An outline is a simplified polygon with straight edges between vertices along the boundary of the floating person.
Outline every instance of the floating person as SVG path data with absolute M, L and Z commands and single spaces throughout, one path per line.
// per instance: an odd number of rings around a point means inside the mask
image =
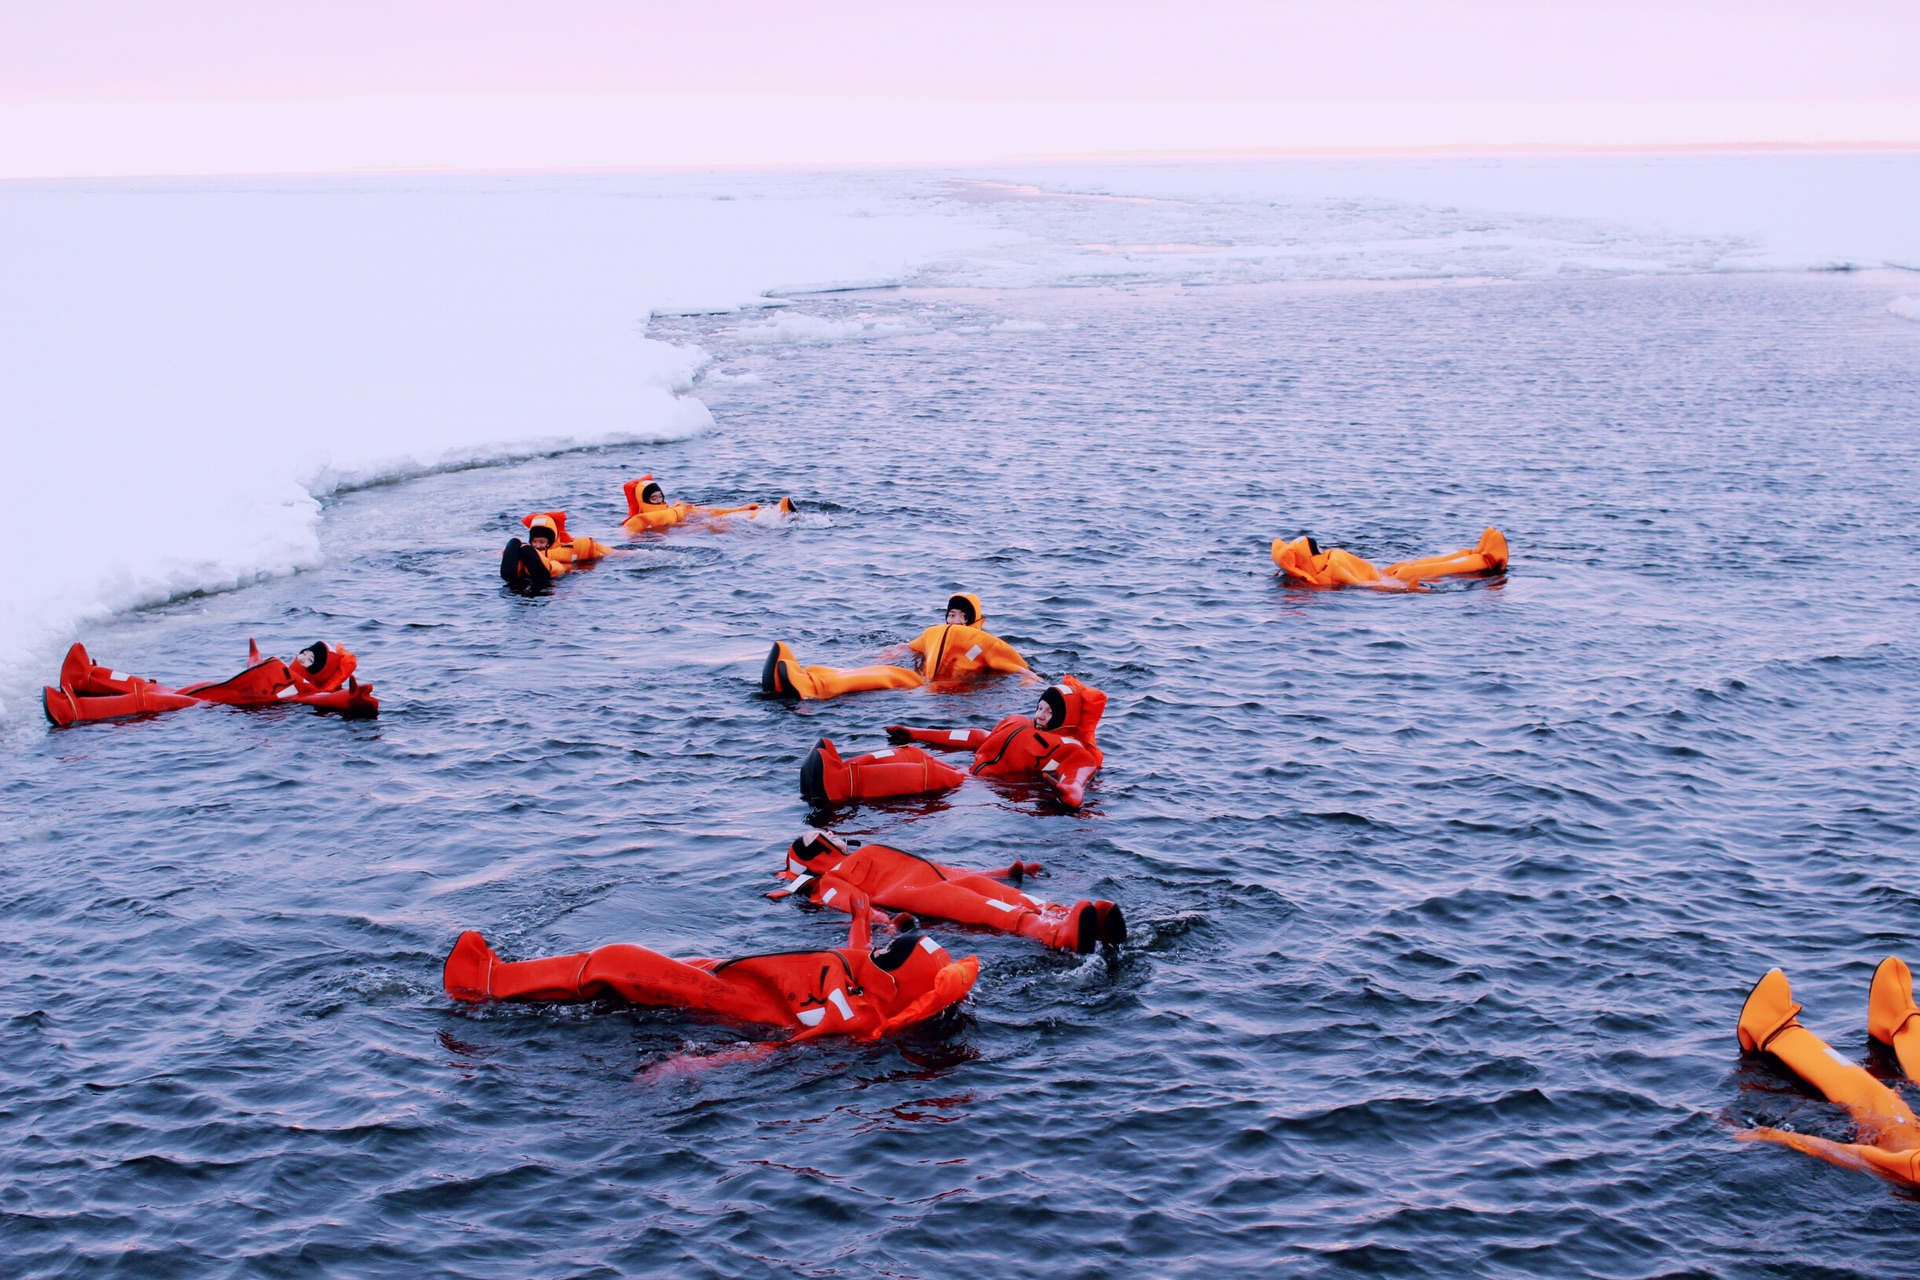
M 348 718 L 376 718 L 380 707 L 372 686 L 356 679 L 357 658 L 343 647 L 316 642 L 297 655 L 295 664 L 263 656 L 250 640 L 248 668 L 227 680 L 198 682 L 175 689 L 94 663 L 83 644 L 74 643 L 62 664 L 58 686 L 43 687 L 43 710 L 55 726 L 149 714 L 211 704 L 248 708 L 293 703 L 341 713 Z
M 860 904 L 1028 937 L 1048 946 L 1086 954 L 1102 944 L 1117 946 L 1127 940 L 1123 911 L 1109 900 L 1082 900 L 1069 907 L 1037 899 L 1007 885 L 1041 873 L 1041 864 L 1016 862 L 1005 868 L 970 870 L 946 866 L 891 847 L 870 843 L 853 849 L 830 832 L 814 829 L 797 838 L 788 849 L 786 867 L 779 874 L 791 884 L 766 896 L 773 898 L 798 897 L 807 902 L 851 912 Z
M 712 1015 L 731 1023 L 788 1028 L 794 1042 L 835 1034 L 871 1040 L 928 1019 L 965 998 L 978 976 L 977 956 L 957 961 L 929 937 L 907 932 L 883 947 L 872 947 L 870 906 L 863 898 L 853 904 L 848 943 L 839 949 L 766 953 L 727 960 L 676 960 L 635 945 L 609 945 L 587 953 L 516 962 L 502 961 L 476 931 L 461 934 L 444 965 L 443 982 L 448 995 L 460 1001 L 514 1000 L 580 1002 L 611 996 L 635 1005 L 677 1008 Z
M 513 589 L 524 592 L 543 590 L 557 578 L 615 553 L 613 548 L 590 537 L 569 535 L 566 526 L 567 513 L 563 511 L 533 512 L 520 521 L 528 530 L 525 544 L 518 537 L 510 538 L 503 551 L 500 570 L 502 579 Z
M 1066 806 L 1077 809 L 1084 803 L 1086 787 L 1104 761 L 1094 733 L 1106 703 L 1105 695 L 1070 676 L 1045 690 L 1032 716 L 1010 715 L 992 729 L 930 729 L 891 725 L 885 730 L 893 747 L 848 759 L 842 757 L 832 739 L 821 738 L 801 766 L 802 796 L 817 808 L 830 808 L 866 800 L 937 794 L 959 787 L 968 775 L 1041 783 Z M 941 749 L 971 749 L 976 753 L 972 769 L 964 771 L 928 755 L 923 746 Z
M 738 514 L 757 515 L 761 508 L 758 503 L 722 508 L 706 508 L 687 503 L 669 503 L 660 484 L 649 473 L 622 485 L 629 512 L 622 525 L 628 533 L 636 534 L 670 527 L 694 518 L 717 519 Z M 795 509 L 791 497 L 782 497 L 776 509 L 781 515 L 792 515 Z
M 1097 744 L 1097 729 L 1108 699 L 1105 694 L 1070 675 L 1044 690 L 1032 716 L 1009 715 L 989 731 L 974 729 L 932 729 L 893 725 L 885 727 L 890 742 L 896 746 L 916 744 L 937 749 L 972 749 L 976 757 L 968 773 L 981 777 L 1037 781 L 1048 787 L 1064 804 L 1077 809 L 1083 804 L 1087 786 L 1105 759 Z M 858 759 L 846 763 L 849 769 L 860 766 Z
M 879 655 L 883 659 L 914 654 L 921 669 L 915 670 L 886 663 L 850 669 L 802 665 L 786 642 L 775 642 L 762 669 L 761 686 L 765 694 L 794 699 L 826 699 L 852 692 L 886 689 L 914 689 L 934 682 L 962 680 L 989 672 L 1032 675 L 1027 663 L 1012 646 L 984 629 L 984 616 L 978 597 L 969 593 L 950 596 L 943 622 L 930 627 L 905 646 Z
M 1849 1169 L 1873 1173 L 1907 1187 L 1920 1186 L 1920 1120 L 1896 1092 L 1839 1054 L 1799 1022 L 1789 983 L 1782 970 L 1774 969 L 1762 977 L 1747 997 L 1738 1021 L 1737 1036 L 1742 1051 L 1767 1054 L 1825 1097 L 1846 1109 L 1855 1122 L 1858 1142 L 1844 1143 L 1764 1126 L 1743 1132 L 1740 1139 L 1776 1142 Z M 1920 1010 L 1914 1003 L 1910 970 L 1898 957 L 1889 957 L 1876 970 L 1869 992 L 1868 1031 L 1872 1039 L 1892 1050 L 1906 1079 L 1920 1081 Z
M 1390 564 L 1384 573 L 1369 562 L 1340 548 L 1324 549 L 1308 534 L 1291 541 L 1276 539 L 1272 545 L 1272 559 L 1289 583 L 1316 586 L 1360 585 L 1384 589 L 1406 589 L 1436 578 L 1504 573 L 1508 564 L 1508 549 L 1503 534 L 1489 527 L 1475 546 L 1452 554 Z

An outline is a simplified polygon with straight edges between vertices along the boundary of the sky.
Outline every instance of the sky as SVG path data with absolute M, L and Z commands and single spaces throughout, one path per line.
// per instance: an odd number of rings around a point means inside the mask
M 1666 0 L 1475 0 L 1394 0 L 966 3 L 587 0 L 405 0 L 292 3 L 287 0 L 0 0 L 0 177 L 443 168 L 603 168 L 721 164 L 930 163 L 1031 157 L 1368 149 L 1920 143 L 1920 4 L 1909 0 Z

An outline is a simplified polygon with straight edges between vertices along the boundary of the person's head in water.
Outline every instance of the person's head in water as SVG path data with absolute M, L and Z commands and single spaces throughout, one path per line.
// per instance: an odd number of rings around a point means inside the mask
M 1066 720 L 1066 702 L 1061 690 L 1056 686 L 1050 686 L 1042 694 L 1033 717 L 1035 727 L 1039 729 L 1059 728 Z
M 292 663 L 312 673 L 318 673 L 326 666 L 329 650 L 323 642 L 316 642 L 297 652 Z
M 662 487 L 657 481 L 649 481 L 642 487 L 640 496 L 643 503 L 651 505 L 665 505 L 666 501 Z
M 1319 556 L 1322 552 L 1322 548 L 1311 534 L 1303 535 L 1307 544 L 1309 554 L 1313 556 Z
M 544 518 L 537 521 L 530 526 L 527 540 L 528 544 L 544 554 L 553 548 L 556 538 L 556 529 Z
M 975 625 L 977 618 L 972 602 L 965 596 L 957 594 L 949 598 L 944 621 L 948 624 L 970 626 Z

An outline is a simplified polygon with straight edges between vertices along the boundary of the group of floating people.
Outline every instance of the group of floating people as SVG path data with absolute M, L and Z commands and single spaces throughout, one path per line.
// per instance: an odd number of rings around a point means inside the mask
M 923 920 L 1007 934 L 1083 955 L 1124 943 L 1128 932 L 1121 907 L 1105 899 L 1059 904 L 1031 895 L 1022 886 L 1044 872 L 1037 861 L 981 869 L 949 865 L 883 844 L 849 841 L 818 825 L 790 842 L 771 899 L 790 898 L 851 917 L 844 947 L 677 960 L 640 946 L 619 943 L 576 955 L 504 961 L 476 931 L 462 932 L 443 965 L 443 988 L 456 1001 L 578 1002 L 605 999 L 693 1011 L 739 1026 L 783 1029 L 789 1044 L 834 1034 L 870 1040 L 925 1022 L 968 997 L 979 975 L 978 956 L 957 958 L 920 929 Z M 1097 737 L 1107 694 L 1068 674 L 1042 688 L 1032 713 L 1007 715 L 990 728 L 885 725 L 888 747 L 849 757 L 823 736 L 804 757 L 800 793 L 816 814 L 880 799 L 943 794 L 977 777 L 1020 788 L 1077 812 L 1105 761 Z M 1858 1140 L 1845 1142 L 1769 1127 L 1746 1129 L 1741 1138 L 1778 1143 L 1840 1165 L 1920 1188 L 1920 1118 L 1896 1091 L 1802 1026 L 1785 974 L 1775 968 L 1754 987 L 1740 1014 L 1736 1033 L 1742 1053 L 1765 1056 L 1850 1114 Z M 286 662 L 250 644 L 249 665 L 235 677 L 168 687 L 98 665 L 76 642 L 42 701 L 55 725 L 163 712 L 199 705 L 254 707 L 293 702 L 356 717 L 378 715 L 372 687 L 357 680 L 357 657 L 338 644 L 315 642 Z M 770 699 L 820 700 L 873 691 L 971 687 L 998 673 L 1041 684 L 1022 654 L 989 630 L 977 595 L 951 595 L 943 619 L 868 665 L 850 668 L 805 664 L 787 642 L 774 642 L 762 666 L 759 689 Z M 1504 535 L 1489 527 L 1472 548 L 1380 568 L 1341 547 L 1324 548 L 1310 535 L 1272 542 L 1272 560 L 1289 586 L 1417 591 L 1442 578 L 1500 575 L 1509 563 Z M 622 553 L 620 548 L 568 529 L 566 511 L 530 512 L 501 554 L 500 576 L 512 591 L 539 594 L 570 572 Z M 1920 1017 L 1907 964 L 1891 956 L 1878 967 L 1869 992 L 1868 1032 L 1906 1081 L 1920 1083 Z M 650 473 L 625 484 L 624 533 L 637 536 L 695 522 L 722 529 L 733 518 L 758 518 L 760 503 L 717 508 L 670 501 Z M 973 753 L 965 768 L 931 753 Z M 783 496 L 773 514 L 791 516 L 795 504 Z
M 718 959 L 675 959 L 630 943 L 538 960 L 504 961 L 477 932 L 462 933 L 444 964 L 443 987 L 456 1000 L 588 1001 L 602 998 L 695 1011 L 738 1025 L 785 1028 L 789 1043 L 834 1034 L 870 1039 L 927 1020 L 965 998 L 978 978 L 978 956 L 957 959 L 919 928 L 926 921 L 1009 934 L 1082 955 L 1126 942 L 1128 927 L 1121 907 L 1106 899 L 1059 904 L 1034 896 L 1022 887 L 1044 869 L 1035 861 L 982 869 L 949 865 L 888 845 L 845 841 L 821 824 L 791 841 L 773 898 L 791 898 L 852 917 L 846 947 Z M 1069 673 L 1041 688 L 1033 712 L 1005 716 L 990 728 L 885 725 L 888 747 L 848 757 L 828 738 L 818 738 L 800 766 L 800 794 L 817 815 L 874 800 L 942 794 L 979 776 L 1078 811 L 1105 761 L 1097 738 L 1108 695 Z M 1016 647 L 988 630 L 981 599 L 964 591 L 949 597 L 942 620 L 866 665 L 849 668 L 805 664 L 787 641 L 774 642 L 761 667 L 760 690 L 768 698 L 799 701 L 932 687 L 965 690 L 997 674 L 1042 683 Z M 1390 566 L 1385 575 L 1346 551 L 1323 552 L 1312 538 L 1274 544 L 1275 562 L 1289 581 L 1314 586 L 1386 584 L 1412 590 L 1437 577 L 1501 573 L 1508 562 L 1503 536 L 1489 529 L 1477 546 L 1452 555 Z M 607 544 L 569 534 L 564 511 L 529 513 L 502 553 L 501 576 L 512 590 L 541 591 L 574 567 L 616 554 Z M 758 505 L 713 509 L 670 503 L 650 474 L 625 485 L 628 532 L 666 528 L 697 516 L 712 521 L 759 511 Z M 932 753 L 972 753 L 966 768 Z

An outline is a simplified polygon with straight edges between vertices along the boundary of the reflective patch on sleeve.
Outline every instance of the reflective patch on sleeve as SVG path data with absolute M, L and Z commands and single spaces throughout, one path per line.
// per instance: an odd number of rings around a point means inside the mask
M 1843 1066 L 1853 1067 L 1857 1065 L 1830 1046 L 1826 1046 L 1825 1051 L 1831 1059 Z
M 1042 774 L 1054 772 L 1059 768 L 1057 760 L 1048 760 L 1041 770 Z
M 994 899 L 988 899 L 988 905 L 1003 912 L 1011 913 L 1017 910 L 1015 905 L 1007 903 Z
M 940 949 L 939 945 L 930 937 L 923 936 L 920 943 L 920 947 L 929 953 L 937 953 Z
M 874 752 L 871 758 L 878 759 L 882 759 L 891 758 L 895 753 L 890 749 Z
M 811 1028 L 819 1025 L 825 1017 L 826 1008 L 817 1008 L 797 1011 L 796 1016 L 803 1025 Z
M 844 1020 L 853 1020 L 853 1011 L 841 988 L 835 988 L 829 994 L 828 999 L 838 1011 Z
M 964 729 L 957 729 L 950 731 L 949 736 L 950 741 L 957 743 L 965 743 L 968 739 L 969 731 Z
M 809 887 L 816 881 L 816 877 L 808 875 L 799 875 L 788 889 L 790 894 L 804 894 Z
M 825 903 L 831 903 L 837 895 L 838 891 L 837 887 L 828 890 L 821 900 Z
M 132 678 L 117 670 L 114 670 L 109 673 L 109 680 L 124 682 Z
M 279 699 L 285 699 L 295 696 L 298 692 L 296 687 L 290 685 L 279 691 L 275 696 Z
M 1021 896 L 1023 897 L 1036 908 L 1043 909 L 1048 905 L 1044 900 L 1035 899 L 1030 896 L 1022 892 Z
M 983 651 L 982 646 L 976 644 L 969 649 L 965 655 L 968 661 L 974 661 L 978 659 Z

